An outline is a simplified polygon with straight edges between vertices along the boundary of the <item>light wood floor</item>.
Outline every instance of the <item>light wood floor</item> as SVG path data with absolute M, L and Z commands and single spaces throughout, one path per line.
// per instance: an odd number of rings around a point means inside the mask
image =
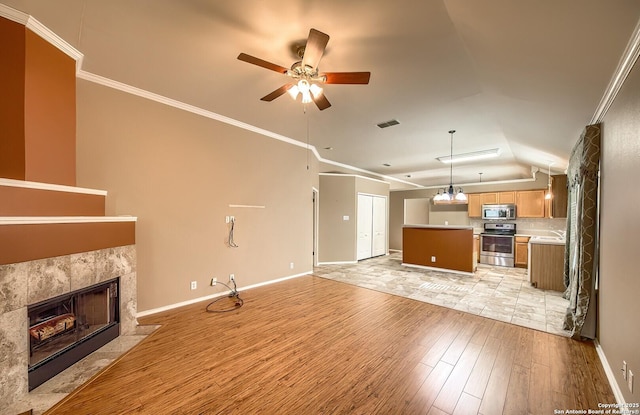
M 163 324 L 161 328 L 86 385 L 50 410 L 47 414 L 347 414 L 553 414 L 554 409 L 596 409 L 599 402 L 615 402 L 593 345 L 457 311 L 320 278 L 309 276 L 241 292 L 245 306 L 231 313 L 213 314 L 204 312 L 206 302 L 142 318 L 140 324 Z

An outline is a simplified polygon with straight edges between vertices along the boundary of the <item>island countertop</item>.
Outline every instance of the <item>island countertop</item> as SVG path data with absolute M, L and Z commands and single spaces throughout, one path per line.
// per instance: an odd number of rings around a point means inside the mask
M 451 229 L 458 230 L 465 229 L 473 230 L 474 228 L 473 226 L 459 225 L 437 225 L 415 224 L 405 224 L 404 223 L 403 228 L 415 228 L 438 229 Z

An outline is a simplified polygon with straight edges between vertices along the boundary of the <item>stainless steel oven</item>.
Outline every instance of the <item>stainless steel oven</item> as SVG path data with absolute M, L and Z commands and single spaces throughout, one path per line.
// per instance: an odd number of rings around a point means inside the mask
M 514 246 L 515 224 L 511 223 L 484 223 L 484 232 L 480 234 L 480 263 L 494 265 L 512 267 L 514 266 Z

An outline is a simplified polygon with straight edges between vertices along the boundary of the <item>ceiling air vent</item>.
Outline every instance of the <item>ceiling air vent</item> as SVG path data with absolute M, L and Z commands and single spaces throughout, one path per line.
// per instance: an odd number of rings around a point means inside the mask
M 380 128 L 385 128 L 399 124 L 399 121 L 398 121 L 394 119 L 384 122 L 379 123 L 376 125 Z

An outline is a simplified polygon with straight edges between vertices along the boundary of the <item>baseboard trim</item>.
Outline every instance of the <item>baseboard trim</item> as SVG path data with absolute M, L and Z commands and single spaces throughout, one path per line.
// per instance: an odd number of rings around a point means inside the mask
M 228 295 L 228 291 L 223 291 L 223 292 L 196 298 L 173 304 L 139 312 L 136 313 L 136 318 L 143 317 L 178 308 L 204 301 Z M 306 272 L 264 282 L 242 287 L 238 287 L 239 292 L 287 280 L 296 278 L 307 275 L 311 275 L 313 271 L 308 271 Z
M 318 262 L 317 266 L 318 265 L 320 266 L 325 265 L 339 265 L 352 264 L 356 264 L 359 262 L 357 261 L 336 261 L 334 262 Z
M 602 364 L 611 388 L 618 404 L 620 408 L 626 408 L 626 403 L 624 397 L 620 389 L 615 376 L 615 373 L 609 364 L 607 359 L 602 348 L 597 339 L 595 339 L 594 342 L 596 350 Z

